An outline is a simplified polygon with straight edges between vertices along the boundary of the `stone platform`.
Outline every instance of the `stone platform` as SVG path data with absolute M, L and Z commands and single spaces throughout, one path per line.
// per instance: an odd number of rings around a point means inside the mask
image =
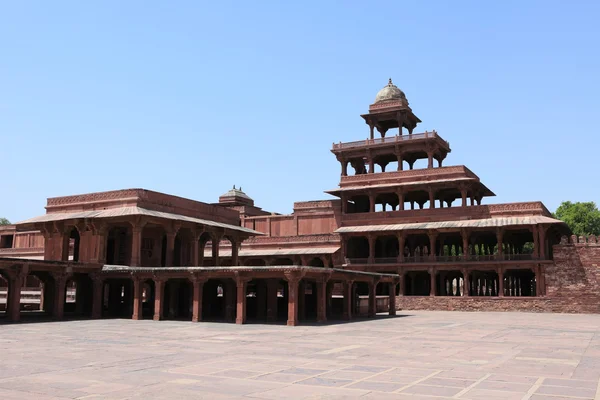
M 552 399 L 600 399 L 600 315 L 432 312 L 400 312 L 399 316 L 320 326 L 244 325 L 166 321 L 99 320 L 11 324 L 0 324 L 0 399 L 173 399 L 177 398 L 212 399 L 336 399 L 359 397 L 367 399 Z

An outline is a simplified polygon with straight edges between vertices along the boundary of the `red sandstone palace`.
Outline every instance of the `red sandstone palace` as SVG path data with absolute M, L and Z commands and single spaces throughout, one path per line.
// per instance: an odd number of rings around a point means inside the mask
M 332 152 L 342 165 L 339 187 L 327 192 L 338 199 L 295 203 L 292 215 L 282 215 L 263 211 L 240 189 L 234 188 L 220 197 L 218 203 L 209 204 L 142 189 L 131 189 L 47 199 L 46 214 L 0 229 L 0 315 L 13 322 L 24 316 L 47 315 L 59 319 L 69 316 L 207 320 L 245 321 L 286 321 L 289 326 L 304 321 L 348 320 L 357 315 L 372 317 L 383 310 L 393 316 L 397 309 L 485 309 L 599 312 L 597 262 L 600 256 L 595 238 L 566 238 L 570 231 L 561 221 L 554 219 L 541 202 L 483 205 L 483 199 L 495 195 L 466 166 L 441 166 L 451 150 L 448 142 L 435 132 L 414 133 L 420 120 L 409 106 L 406 95 L 389 81 L 363 116 L 371 134 L 365 140 L 333 144 Z M 427 168 L 413 170 L 416 160 L 427 159 Z

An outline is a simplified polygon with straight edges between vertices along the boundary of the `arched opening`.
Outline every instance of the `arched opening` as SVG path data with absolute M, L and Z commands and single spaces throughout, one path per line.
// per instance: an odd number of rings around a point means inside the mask
M 162 226 L 149 224 L 144 227 L 142 232 L 141 255 L 141 266 L 146 267 L 164 267 L 166 262 L 166 249 L 167 245 L 165 229 Z
M 346 206 L 346 213 L 366 213 L 370 211 L 370 201 L 369 196 L 365 195 L 354 195 L 348 197 L 348 202 Z
M 378 212 L 392 211 L 396 211 L 398 207 L 399 201 L 398 195 L 395 193 L 380 193 L 375 199 L 375 211 Z
M 498 275 L 496 271 L 472 271 L 469 278 L 469 296 L 498 296 L 499 284 Z
M 189 279 L 169 279 L 165 284 L 162 308 L 165 319 L 178 320 L 191 320 L 192 316 L 193 287 Z
M 389 235 L 387 236 L 383 236 L 377 237 L 375 244 L 375 263 L 396 263 L 399 252 L 399 243 L 397 237 Z
M 131 265 L 131 244 L 132 236 L 130 227 L 121 226 L 111 227 L 108 233 L 106 248 L 106 260 L 108 265 Z
M 404 282 L 405 286 L 404 295 L 409 296 L 429 296 L 431 292 L 431 279 L 430 275 L 428 271 L 410 271 L 405 274 L 404 278 Z
M 436 287 L 435 296 L 464 296 L 464 279 L 463 275 L 461 271 L 439 271 L 436 275 Z
M 428 258 L 431 246 L 430 245 L 429 236 L 425 234 L 421 234 L 420 233 L 407 235 L 405 240 L 404 259 L 407 262 L 425 262 Z
M 272 261 L 271 265 L 276 266 L 284 266 L 295 265 L 294 261 L 290 258 L 276 258 Z
M 533 259 L 534 247 L 534 241 L 533 232 L 528 229 L 512 229 L 505 232 L 504 235 L 503 247 L 504 255 L 504 259 L 511 260 L 529 260 Z
M 511 297 L 532 297 L 537 295 L 536 290 L 536 277 L 534 272 L 530 269 L 514 269 L 512 270 L 506 270 L 503 278 L 504 280 L 503 284 L 504 296 Z
M 199 247 L 198 251 L 199 255 L 199 259 L 198 264 L 201 266 L 212 266 L 212 245 L 211 236 L 209 232 L 205 232 L 200 235 L 199 239 Z M 210 247 L 206 245 L 210 243 Z
M 152 319 L 154 315 L 155 305 L 155 294 L 156 296 L 155 288 L 156 288 L 154 280 L 148 279 L 143 282 L 142 287 L 142 319 Z
M 69 239 L 69 244 L 70 246 L 73 250 L 72 261 L 77 262 L 79 262 L 80 254 L 80 235 L 78 230 L 74 227 L 73 227 L 70 232 Z
M 352 167 L 354 171 L 354 175 L 359 175 L 366 174 L 367 172 L 365 161 L 365 159 L 361 157 L 362 158 L 357 158 L 349 160 L 349 163 L 351 167 Z
M 421 209 L 428 208 L 429 200 L 429 192 L 422 190 L 414 190 L 404 194 L 404 210 L 408 210 Z
M 322 268 L 326 267 L 325 266 L 322 259 L 318 257 L 314 257 L 309 261 L 308 265 L 312 267 Z
M 133 283 L 131 279 L 123 278 L 119 279 L 106 279 L 103 290 L 103 314 L 110 317 L 117 318 L 131 318 L 133 311 Z
M 349 260 L 350 263 L 365 263 L 368 261 L 369 253 L 369 240 L 365 237 L 357 237 L 349 237 L 347 241 L 346 248 L 346 256 Z
M 88 274 L 76 273 L 66 282 L 66 288 L 64 310 L 65 315 L 76 317 L 87 317 L 91 316 L 93 299 L 93 283 Z
M 236 283 L 231 279 L 209 279 L 204 285 L 202 303 L 202 319 L 205 321 L 221 321 L 234 322 L 236 315 Z
M 220 261 L 219 265 L 222 266 L 233 266 L 233 255 L 232 253 L 233 251 L 231 239 L 227 236 L 224 236 L 222 240 L 220 241 L 219 245 L 221 250 L 220 251 L 221 254 L 227 254 L 221 249 L 228 249 L 228 254 L 230 255 L 224 256 L 225 255 L 220 255 Z

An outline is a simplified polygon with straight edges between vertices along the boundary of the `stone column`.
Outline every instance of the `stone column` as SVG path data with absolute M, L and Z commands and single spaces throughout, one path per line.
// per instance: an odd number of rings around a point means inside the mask
M 298 325 L 298 288 L 300 280 L 297 276 L 291 275 L 286 276 L 288 284 L 288 315 L 287 326 L 294 326 Z
M 323 277 L 318 278 L 316 283 L 317 297 L 317 323 L 323 323 L 327 321 L 327 278 Z
M 503 236 L 504 232 L 503 230 L 499 228 L 496 233 L 497 237 L 497 241 L 498 253 L 497 251 L 496 259 L 501 260 L 503 260 L 504 257 L 503 252 Z
M 374 211 L 375 213 L 375 202 L 376 198 L 375 194 L 371 193 L 369 193 L 369 212 L 373 213 Z
M 398 191 L 397 194 L 399 202 L 398 209 L 399 211 L 403 211 L 404 209 L 404 194 L 402 191 Z
M 192 231 L 191 246 L 191 258 L 190 262 L 191 266 L 199 266 L 199 238 L 200 234 L 196 231 Z
M 369 252 L 368 263 L 370 264 L 374 264 L 375 262 L 375 250 L 376 238 L 374 234 L 369 234 L 368 237 L 369 248 Z
M 498 280 L 498 296 L 500 297 L 504 297 L 504 281 L 503 274 L 504 272 L 502 267 L 501 266 L 497 268 Z
M 469 287 L 470 289 L 469 281 L 468 270 L 465 268 L 462 269 L 463 277 L 463 295 L 464 297 L 468 297 L 469 295 Z
M 27 275 L 27 271 L 18 271 L 18 272 L 9 276 L 9 284 L 7 296 L 7 315 L 9 320 L 13 322 L 18 322 L 20 319 L 20 307 L 21 291 L 23 280 Z
M 429 188 L 429 201 L 430 203 L 429 208 L 431 209 L 435 208 L 435 198 L 434 194 L 435 194 L 433 189 L 431 188 Z
M 53 317 L 58 320 L 62 320 L 64 316 L 64 309 L 66 290 L 66 283 L 68 275 L 64 273 L 58 273 L 53 275 L 55 287 L 53 306 Z
M 389 284 L 389 315 L 394 316 L 392 315 L 396 315 L 396 284 L 397 283 L 393 282 Z
M 343 304 L 343 320 L 352 320 L 352 293 L 353 281 L 345 281 L 343 284 L 343 291 L 344 295 Z
M 469 246 L 468 248 L 469 240 L 469 233 L 466 229 L 462 229 L 464 230 L 461 230 L 462 241 L 463 253 L 463 258 L 465 261 L 469 259 Z
M 397 154 L 397 160 L 398 164 L 397 171 L 402 171 L 403 169 L 403 158 L 401 154 Z
M 426 168 L 430 169 L 433 168 L 433 154 L 432 152 L 428 152 L 428 167 Z
M 236 324 L 242 324 L 246 323 L 246 299 L 247 279 L 242 278 L 238 277 L 236 280 L 237 296 L 237 305 L 236 320 Z
M 142 306 L 143 302 L 142 295 L 143 281 L 138 277 L 135 276 L 132 278 L 133 282 L 133 307 L 132 320 L 139 320 L 143 318 L 142 313 Z
M 191 280 L 193 288 L 192 313 L 192 322 L 198 322 L 202 320 L 202 311 L 203 291 L 203 287 L 206 280 L 195 276 L 193 276 Z
M 342 176 L 347 176 L 347 168 L 348 162 L 346 160 L 342 159 L 341 162 L 342 172 Z
M 170 231 L 172 232 L 167 232 L 166 236 L 167 238 L 167 242 L 165 260 L 165 266 L 167 267 L 171 267 L 173 266 L 174 258 L 174 248 L 175 244 L 176 232 Z
M 428 233 L 429 241 L 429 250 L 430 254 L 429 255 L 429 259 L 433 261 L 436 259 L 436 250 L 437 232 L 430 232 Z
M 375 127 L 374 123 L 370 122 L 369 124 L 370 130 L 370 138 L 371 140 L 374 139 L 374 125 Z
M 238 266 L 239 264 L 239 245 L 238 240 L 237 238 L 233 239 L 233 238 L 229 241 L 231 242 L 232 260 L 232 266 Z
M 436 272 L 434 268 L 430 268 L 429 270 L 430 278 L 430 296 L 435 296 L 436 282 Z
M 541 256 L 540 255 L 540 248 L 539 237 L 538 226 L 534 224 L 531 228 L 531 230 L 533 238 L 533 245 L 534 243 L 533 250 L 533 255 L 534 259 L 536 259 Z
M 211 239 L 212 241 L 212 262 L 213 266 L 219 266 L 219 253 L 220 241 L 222 237 L 222 235 L 218 234 L 213 234 Z
M 369 288 L 369 292 L 368 311 L 368 317 L 371 318 L 376 316 L 376 295 L 377 281 L 372 281 L 368 284 Z
M 405 242 L 406 238 L 403 232 L 397 233 L 397 237 L 399 245 L 399 249 L 398 262 L 404 262 L 404 254 Z
M 461 191 L 462 207 L 466 207 L 467 205 L 467 192 L 466 188 L 461 188 Z
M 101 276 L 95 275 L 92 277 L 93 287 L 93 291 L 92 314 L 92 319 L 98 319 L 102 318 L 103 300 L 104 279 Z
M 153 320 L 156 321 L 163 319 L 163 301 L 164 291 L 166 280 L 156 277 L 154 279 L 155 290 L 154 303 L 154 311 Z
M 277 280 L 272 279 L 267 281 L 267 319 L 269 322 L 273 322 L 277 320 L 277 314 L 278 292 L 277 294 L 279 283 Z

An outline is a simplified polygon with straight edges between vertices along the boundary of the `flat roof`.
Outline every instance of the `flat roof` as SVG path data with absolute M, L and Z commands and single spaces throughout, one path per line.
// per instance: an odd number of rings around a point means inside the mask
M 171 213 L 151 210 L 135 206 L 130 206 L 101 210 L 85 211 L 65 213 L 52 213 L 46 214 L 17 223 L 17 229 L 22 228 L 29 228 L 34 224 L 48 222 L 88 218 L 86 219 L 109 218 L 127 216 L 146 216 L 179 221 L 195 223 L 209 226 L 222 228 L 247 233 L 253 235 L 263 235 L 263 233 L 247 228 L 235 225 L 228 224 Z

